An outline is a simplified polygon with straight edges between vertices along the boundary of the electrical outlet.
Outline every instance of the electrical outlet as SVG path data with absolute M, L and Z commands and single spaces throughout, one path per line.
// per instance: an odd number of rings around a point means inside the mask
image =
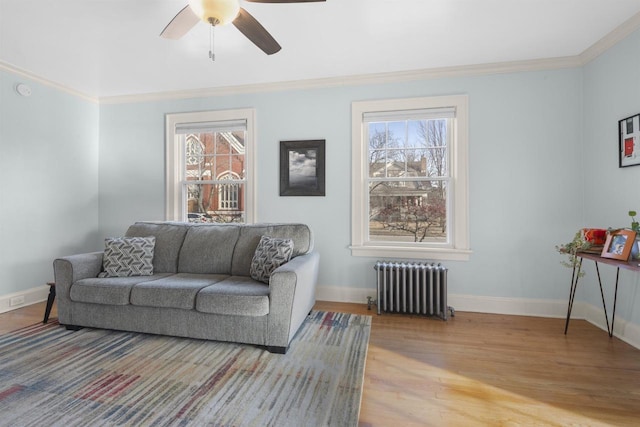
M 21 305 L 25 303 L 25 297 L 23 296 L 18 296 L 10 299 L 10 305 L 11 307 Z

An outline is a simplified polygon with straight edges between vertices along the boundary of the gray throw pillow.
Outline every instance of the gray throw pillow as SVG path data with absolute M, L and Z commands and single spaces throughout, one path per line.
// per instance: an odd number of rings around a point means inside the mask
M 155 237 L 151 236 L 149 237 L 132 237 L 110 238 L 105 239 L 105 248 L 103 258 L 103 271 L 99 277 L 115 277 L 146 276 L 153 275 L 153 261 L 155 245 Z
M 263 282 L 268 284 L 271 275 L 273 271 L 290 260 L 293 250 L 293 239 L 276 238 L 267 236 L 262 236 L 253 256 L 250 268 L 250 276 L 255 280 Z

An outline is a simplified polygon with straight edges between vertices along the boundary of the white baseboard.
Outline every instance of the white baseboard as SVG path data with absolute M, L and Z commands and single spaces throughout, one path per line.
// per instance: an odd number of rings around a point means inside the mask
M 49 290 L 49 286 L 44 285 L 19 292 L 0 296 L 0 313 L 2 313 L 10 311 L 47 300 Z
M 495 297 L 448 294 L 448 304 L 458 311 L 543 317 L 565 318 L 567 309 L 567 302 L 563 300 L 555 300 Z M 316 294 L 316 300 L 366 304 L 368 296 L 376 299 L 376 289 L 329 286 L 318 286 Z M 0 296 L 0 313 L 6 312 L 47 300 L 49 286 L 44 285 L 16 293 Z M 606 325 L 602 308 L 580 301 L 576 301 L 572 311 L 571 319 L 584 319 L 601 329 L 606 331 Z M 628 321 L 617 315 L 613 335 L 640 350 L 640 325 Z M 16 304 L 16 300 L 21 301 Z
M 448 304 L 457 311 L 542 317 L 565 318 L 567 311 L 567 301 L 563 300 L 493 297 L 468 295 L 448 294 Z M 376 298 L 376 290 L 368 288 L 357 288 L 326 286 L 318 286 L 315 299 L 323 301 L 344 302 L 367 304 L 367 295 Z M 603 309 L 581 301 L 575 301 L 572 311 L 571 319 L 583 319 L 606 331 L 606 326 Z M 628 321 L 620 316 L 616 316 L 613 335 L 640 350 L 640 325 Z
M 334 286 L 318 286 L 316 292 L 316 299 L 322 301 L 342 302 L 353 303 L 366 303 L 368 295 L 374 299 L 376 298 L 376 290 L 367 288 L 338 287 Z

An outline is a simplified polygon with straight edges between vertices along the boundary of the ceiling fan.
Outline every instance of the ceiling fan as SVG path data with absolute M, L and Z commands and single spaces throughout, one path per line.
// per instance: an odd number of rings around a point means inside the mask
M 231 23 L 252 42 L 269 56 L 277 52 L 282 48 L 278 43 L 269 33 L 250 13 L 240 6 L 240 0 L 189 0 L 188 4 L 170 21 L 160 34 L 161 37 L 171 39 L 180 39 L 188 32 L 201 20 L 211 25 L 211 46 L 209 54 L 210 58 L 214 61 L 213 46 L 213 27 L 220 25 L 225 25 Z M 327 0 L 244 0 L 249 2 L 264 3 L 292 3 L 321 2 Z

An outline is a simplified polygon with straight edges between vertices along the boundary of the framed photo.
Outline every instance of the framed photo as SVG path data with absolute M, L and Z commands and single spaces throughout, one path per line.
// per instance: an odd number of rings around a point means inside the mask
M 640 114 L 638 114 L 619 121 L 619 168 L 637 165 L 640 165 Z
M 325 196 L 325 140 L 306 140 L 304 141 L 280 141 L 280 196 Z
M 610 232 L 608 235 L 601 254 L 601 257 L 615 259 L 624 261 L 628 261 L 631 250 L 635 242 L 636 231 L 621 229 Z

